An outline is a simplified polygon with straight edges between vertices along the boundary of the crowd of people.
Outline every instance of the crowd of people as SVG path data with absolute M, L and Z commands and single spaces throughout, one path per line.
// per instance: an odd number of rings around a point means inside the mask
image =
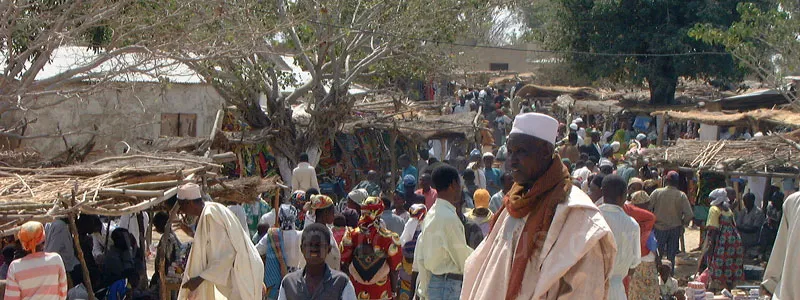
M 776 187 L 771 189 L 766 212 L 757 207 L 754 194 L 744 194 L 740 205 L 735 188 L 722 186 L 692 201 L 682 186 L 683 174 L 636 165 L 625 157 L 649 146 L 647 134 L 621 129 L 610 135 L 586 128 L 579 117 L 567 127 L 549 115 L 525 111 L 509 119 L 498 143 L 476 145 L 464 167 L 431 158 L 414 164 L 407 154 L 398 158 L 397 185 L 387 189 L 373 170 L 341 200 L 320 193 L 315 171 L 305 153 L 294 171 L 291 189 L 275 209 L 261 199 L 254 203 L 225 205 L 211 201 L 194 182 L 182 185 L 167 206 L 177 205 L 182 217 L 178 224 L 193 240 L 188 250 L 173 232 L 162 238 L 164 265 L 172 276 L 182 276 L 178 299 L 498 299 L 687 299 L 674 275 L 678 253 L 686 251 L 683 241 L 686 226 L 703 226 L 703 241 L 695 279 L 706 283 L 710 290 L 731 289 L 744 282 L 744 260 L 750 256 L 768 261 L 763 287 L 777 299 L 800 298 L 800 290 L 791 284 L 797 277 L 796 251 L 800 192 L 787 197 Z M 59 219 L 45 225 L 31 221 L 22 226 L 14 244 L 3 249 L 0 271 L 6 280 L 5 299 L 82 299 L 85 266 L 95 293 L 100 299 L 158 299 L 158 272 L 148 281 L 145 263 L 149 247 L 144 234 L 152 221 L 145 212 L 110 220 L 84 214 L 76 221 L 80 241 L 73 242 L 68 220 Z M 170 217 L 162 211 L 152 216 L 154 231 L 165 234 Z M 86 254 L 84 267 L 77 259 L 75 244 Z M 481 92 L 470 91 L 474 98 L 487 99 Z M 495 115 L 508 117 L 500 107 Z M 699 203 L 708 203 L 707 209 L 698 209 Z M 466 93 L 460 105 L 468 105 Z

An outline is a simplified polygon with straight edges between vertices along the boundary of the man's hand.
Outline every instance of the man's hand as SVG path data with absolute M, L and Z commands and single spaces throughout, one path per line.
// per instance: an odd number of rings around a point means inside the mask
M 182 288 L 191 290 L 192 291 L 196 290 L 199 286 L 199 285 L 203 283 L 204 279 L 201 277 L 197 276 L 197 277 L 192 278 L 182 285 Z

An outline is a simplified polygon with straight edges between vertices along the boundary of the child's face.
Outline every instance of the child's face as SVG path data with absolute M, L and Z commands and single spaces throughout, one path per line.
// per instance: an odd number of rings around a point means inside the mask
M 315 265 L 324 264 L 327 256 L 330 249 L 330 242 L 324 238 L 324 236 L 320 233 L 315 232 L 307 236 L 305 236 L 301 244 L 301 250 L 308 265 Z

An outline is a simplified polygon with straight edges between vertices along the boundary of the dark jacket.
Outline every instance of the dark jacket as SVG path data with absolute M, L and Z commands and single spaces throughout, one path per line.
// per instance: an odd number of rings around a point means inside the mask
M 346 274 L 334 270 L 330 270 L 326 265 L 326 271 L 322 282 L 313 295 L 309 291 L 304 278 L 305 268 L 296 271 L 286 275 L 281 284 L 281 292 L 286 295 L 286 299 L 331 300 L 336 300 L 340 299 L 345 289 L 349 283 L 349 279 Z

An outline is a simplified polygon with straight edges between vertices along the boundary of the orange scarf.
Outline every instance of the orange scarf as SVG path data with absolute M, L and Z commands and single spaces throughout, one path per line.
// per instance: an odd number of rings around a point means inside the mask
M 557 205 L 566 199 L 572 187 L 570 176 L 568 171 L 562 163 L 559 155 L 555 154 L 550 167 L 533 185 L 526 193 L 524 187 L 516 183 L 506 195 L 504 199 L 504 204 L 494 216 L 489 225 L 493 228 L 501 211 L 505 208 L 511 217 L 518 218 L 528 217 L 514 255 L 512 262 L 510 282 L 506 294 L 506 299 L 515 299 L 520 291 L 526 267 L 529 260 L 533 258 L 535 252 L 541 248 L 554 216 Z

